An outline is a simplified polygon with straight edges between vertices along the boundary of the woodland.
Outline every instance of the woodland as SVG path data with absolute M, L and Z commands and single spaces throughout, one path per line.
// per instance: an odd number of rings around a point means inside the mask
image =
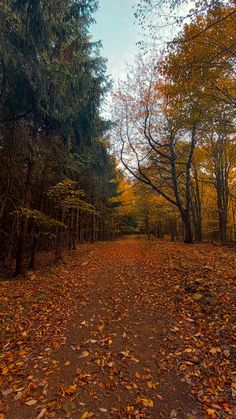
M 236 416 L 235 321 L 236 170 L 236 10 L 234 1 L 202 0 L 189 2 L 184 0 L 137 0 L 133 16 L 142 33 L 134 65 L 127 68 L 127 76 L 116 85 L 107 73 L 106 61 L 101 52 L 102 43 L 93 39 L 90 32 L 99 3 L 95 0 L 0 0 L 0 331 L 0 419 L 65 418 L 165 418 L 179 419 L 232 418 Z M 104 104 L 109 103 L 109 112 L 102 111 Z
M 0 261 L 2 266 L 8 266 L 15 259 L 15 276 L 22 274 L 27 267 L 34 269 L 37 252 L 43 250 L 54 250 L 56 260 L 61 259 L 63 248 L 75 249 L 77 243 L 114 239 L 124 233 L 143 233 L 152 234 L 159 238 L 167 237 L 189 243 L 202 240 L 234 243 L 236 239 L 235 128 L 235 11 L 233 3 L 201 2 L 183 18 L 175 18 L 174 9 L 177 5 L 168 3 L 177 25 L 182 25 L 174 39 L 166 44 L 160 54 L 146 45 L 124 81 L 114 93 L 114 118 L 106 121 L 100 111 L 102 102 L 112 84 L 106 74 L 106 63 L 100 54 L 100 44 L 92 41 L 89 31 L 97 5 L 94 1 L 72 1 L 52 2 L 20 0 L 1 2 L 1 46 L 0 139 L 1 143 L 0 222 Z M 136 18 L 144 25 L 151 21 L 150 13 L 158 15 L 157 4 L 143 1 L 137 7 Z M 120 156 L 125 172 L 119 163 Z

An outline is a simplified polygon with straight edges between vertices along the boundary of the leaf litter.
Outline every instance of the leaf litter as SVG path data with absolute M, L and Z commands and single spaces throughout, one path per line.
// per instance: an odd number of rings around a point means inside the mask
M 236 415 L 235 324 L 234 306 L 235 292 L 235 251 L 229 248 L 209 245 L 187 245 L 135 239 L 128 239 L 113 243 L 103 243 L 81 246 L 79 250 L 67 253 L 64 264 L 53 267 L 43 261 L 33 280 L 4 281 L 1 285 L 1 328 L 0 380 L 1 390 L 0 410 L 2 418 L 32 418 L 61 417 L 88 418 L 92 417 L 151 418 L 185 417 L 190 419 L 207 418 L 231 418 Z

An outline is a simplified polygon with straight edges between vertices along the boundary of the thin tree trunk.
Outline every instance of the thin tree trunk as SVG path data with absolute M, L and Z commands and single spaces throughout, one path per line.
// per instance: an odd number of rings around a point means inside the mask
M 228 209 L 228 199 L 227 192 L 225 189 L 225 185 L 222 183 L 225 183 L 220 173 L 217 173 L 216 181 L 217 191 L 217 204 L 218 210 L 219 232 L 219 239 L 221 243 L 225 243 L 226 242 L 227 232 L 227 225 L 228 219 L 227 221 Z
M 233 240 L 235 243 L 236 239 L 236 231 L 235 216 L 235 211 L 234 204 L 232 201 L 232 213 L 233 229 Z
M 58 228 L 56 240 L 55 255 L 55 261 L 56 263 L 62 260 L 63 259 L 62 252 L 62 243 L 63 227 L 59 226 Z M 63 211 L 62 210 L 61 221 L 63 223 L 64 223 L 65 215 Z
M 20 228 L 18 236 L 17 244 L 16 257 L 16 266 L 14 276 L 18 276 L 23 274 L 25 269 L 24 264 L 25 252 L 26 240 L 26 236 L 28 225 L 28 219 L 27 215 L 22 215 L 21 217 Z M 24 204 L 25 208 L 30 208 L 31 202 L 32 188 L 32 184 L 34 164 L 33 162 L 29 161 L 28 165 L 26 182 L 26 186 L 25 199 Z
M 96 215 L 94 211 L 92 214 L 92 241 L 91 239 L 92 243 L 95 243 L 96 239 Z
M 150 229 L 149 218 L 149 214 L 147 209 L 146 208 L 145 215 L 145 232 L 147 236 L 148 240 L 150 240 Z
M 33 236 L 33 240 L 31 252 L 30 266 L 29 267 L 34 270 L 36 266 L 36 254 L 38 242 L 39 229 L 40 228 L 36 226 L 35 231 Z M 39 205 L 39 209 L 42 213 L 43 209 L 44 203 L 44 192 L 46 176 L 47 166 L 47 161 L 45 161 L 43 172 L 42 180 L 41 185 L 40 196 L 39 201 L 40 199 Z
M 199 186 L 199 182 L 197 170 L 195 164 L 194 165 L 194 177 L 195 183 L 193 186 L 193 190 L 192 211 L 194 224 L 195 236 L 195 240 L 198 242 L 202 242 L 202 212 L 201 195 Z

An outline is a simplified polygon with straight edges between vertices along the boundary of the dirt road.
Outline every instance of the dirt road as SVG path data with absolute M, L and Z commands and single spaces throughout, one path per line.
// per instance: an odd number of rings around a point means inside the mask
M 205 245 L 190 246 L 135 238 L 130 238 L 111 243 L 102 243 L 80 246 L 78 251 L 67 254 L 64 264 L 54 268 L 44 261 L 39 271 L 13 284 L 9 281 L 2 283 L 3 350 L 0 358 L 2 398 L 0 405 L 5 419 L 17 418 L 22 419 L 49 417 L 64 418 L 190 418 L 232 418 L 234 414 L 235 378 L 233 367 L 235 346 L 232 341 L 234 324 L 232 308 L 235 283 L 235 252 L 229 249 Z

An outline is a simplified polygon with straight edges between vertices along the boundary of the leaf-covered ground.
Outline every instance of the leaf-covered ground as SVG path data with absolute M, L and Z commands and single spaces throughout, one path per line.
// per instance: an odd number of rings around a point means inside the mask
M 78 251 L 68 253 L 63 264 L 56 267 L 47 263 L 47 256 L 42 260 L 40 269 L 36 273 L 17 281 L 2 281 L 0 285 L 1 297 L 0 302 L 1 322 L 0 385 L 1 390 L 0 409 L 0 418 L 14 419 L 51 418 L 190 418 L 231 418 L 236 416 L 235 321 L 235 297 L 236 257 L 233 249 L 207 245 L 186 245 L 130 238 L 111 243 L 100 243 L 93 245 L 81 245 Z

